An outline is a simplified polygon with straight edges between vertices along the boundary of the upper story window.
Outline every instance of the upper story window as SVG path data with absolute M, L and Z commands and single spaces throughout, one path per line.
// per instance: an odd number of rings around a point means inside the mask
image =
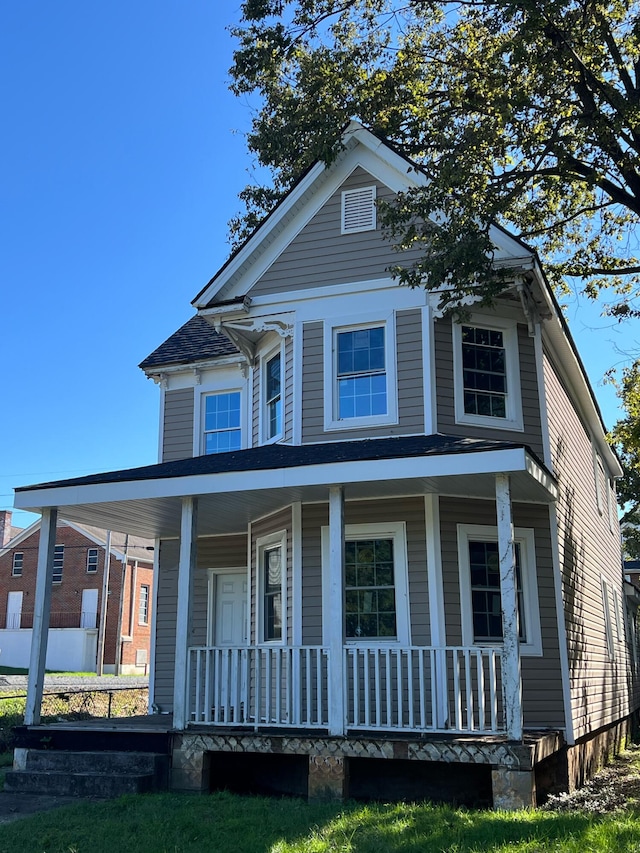
M 462 641 L 464 646 L 497 644 L 502 642 L 503 636 L 499 557 L 497 531 L 496 527 L 459 524 L 458 529 L 458 553 L 462 622 Z M 535 557 L 535 542 L 533 529 L 524 529 L 515 530 L 516 581 L 520 648 L 524 654 L 541 655 L 542 651 Z
M 86 571 L 89 573 L 96 573 L 98 568 L 98 555 L 99 553 L 98 548 L 88 548 L 87 551 L 87 562 Z
M 333 353 L 333 359 L 327 358 L 325 365 L 325 429 L 363 427 L 397 422 L 397 401 L 395 353 L 395 336 L 392 322 L 374 322 L 363 325 L 325 329 L 325 351 Z
M 375 206 L 376 194 L 376 185 L 343 191 L 341 198 L 341 233 L 346 234 L 367 231 L 376 229 L 376 210 Z
M 264 401 L 263 412 L 263 432 L 265 441 L 271 441 L 283 436 L 283 409 L 282 390 L 283 386 L 282 375 L 282 353 L 279 351 L 263 361 L 264 378 L 263 383 L 263 397 Z
M 61 583 L 64 564 L 64 544 L 56 544 L 54 550 L 53 570 L 52 581 L 54 583 Z
M 219 453 L 241 449 L 241 395 L 239 391 L 222 392 L 204 396 L 203 424 L 204 446 L 204 454 Z
M 523 426 L 520 390 L 517 330 L 515 322 L 491 319 L 487 324 L 478 318 L 479 322 L 453 324 L 455 386 L 454 390 L 456 419 L 458 423 L 522 430 Z
M 23 559 L 24 555 L 23 552 L 16 552 L 13 554 L 12 569 L 12 576 L 17 577 L 21 577 L 23 570 Z

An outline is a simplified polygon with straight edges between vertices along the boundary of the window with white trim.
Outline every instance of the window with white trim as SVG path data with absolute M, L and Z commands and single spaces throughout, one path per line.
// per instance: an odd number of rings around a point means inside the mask
M 497 528 L 491 526 L 459 524 L 458 529 L 458 554 L 462 619 L 463 646 L 501 644 L 503 638 L 499 560 Z M 535 547 L 534 530 L 526 528 L 517 528 L 514 535 L 520 649 L 523 654 L 542 655 L 542 648 L 535 562 Z
M 342 191 L 341 196 L 341 233 L 345 234 L 376 230 L 376 185 Z
M 507 429 L 523 430 L 523 423 L 519 371 L 517 328 L 515 321 L 499 320 L 477 316 L 469 323 L 453 323 L 454 371 L 454 390 L 456 422 Z
M 268 441 L 274 441 L 283 435 L 283 361 L 281 349 L 262 361 L 263 371 L 263 440 Z
M 605 633 L 605 638 L 607 653 L 610 660 L 614 660 L 615 656 L 615 651 L 612 620 L 611 617 L 611 594 L 608 581 L 603 577 L 601 577 L 601 588 L 603 608 Z
M 258 642 L 267 643 L 286 643 L 287 582 L 286 563 L 287 558 L 286 531 L 281 531 L 258 539 L 256 544 L 257 562 L 257 579 L 259 610 Z
M 54 550 L 53 570 L 52 581 L 54 583 L 61 583 L 64 564 L 64 544 L 56 544 Z
M 203 453 L 212 454 L 227 452 L 241 449 L 242 444 L 241 427 L 241 391 L 226 391 L 203 395 L 202 405 L 203 409 L 202 419 L 203 427 Z
M 149 585 L 144 584 L 140 586 L 138 612 L 138 623 L 141 625 L 147 625 L 149 621 L 149 611 L 150 589 Z
M 332 354 L 325 364 L 325 429 L 355 428 L 393 423 L 397 423 L 397 401 L 394 324 L 392 319 L 388 322 L 379 320 L 370 323 L 336 327 L 325 326 L 325 351 Z
M 21 577 L 23 570 L 23 560 L 24 556 L 23 552 L 14 552 L 13 556 L 12 565 L 12 577 Z
M 410 640 L 406 539 L 405 525 L 401 521 L 385 524 L 354 524 L 345 526 L 344 581 L 344 636 L 347 643 L 372 641 L 408 644 Z M 322 533 L 324 592 L 328 591 L 329 527 L 323 527 Z M 328 606 L 326 600 L 322 606 Z
M 98 568 L 98 558 L 99 552 L 98 548 L 88 548 L 87 551 L 87 562 L 86 569 L 87 573 L 96 573 Z

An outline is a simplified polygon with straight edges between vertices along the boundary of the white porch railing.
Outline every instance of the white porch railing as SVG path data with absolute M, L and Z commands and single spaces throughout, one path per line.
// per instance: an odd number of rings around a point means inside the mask
M 344 730 L 497 734 L 505 731 L 502 694 L 501 653 L 500 649 L 405 647 L 378 647 L 346 646 L 343 650 L 343 689 L 345 700 Z M 187 703 L 191 722 L 221 726 L 327 728 L 329 724 L 328 650 L 319 646 L 296 647 L 198 647 L 190 649 L 190 658 Z

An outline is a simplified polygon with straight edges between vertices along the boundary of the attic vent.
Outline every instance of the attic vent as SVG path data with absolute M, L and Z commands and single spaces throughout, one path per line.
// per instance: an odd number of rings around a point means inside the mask
M 376 185 L 360 188 L 342 192 L 342 233 L 345 234 L 376 229 L 376 214 L 375 209 Z

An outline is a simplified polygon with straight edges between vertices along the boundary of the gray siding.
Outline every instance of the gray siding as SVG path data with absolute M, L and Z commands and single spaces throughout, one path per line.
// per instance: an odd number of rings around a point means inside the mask
M 394 251 L 391 243 L 383 237 L 381 229 L 346 235 L 341 234 L 341 191 L 377 184 L 377 199 L 391 200 L 394 194 L 365 171 L 358 167 L 292 241 L 250 291 L 251 296 L 388 277 L 387 268 L 398 263 L 399 255 Z M 420 255 L 419 250 L 402 253 L 403 263 L 407 264 Z
M 536 569 L 543 651 L 543 657 L 523 656 L 521 662 L 523 686 L 523 710 L 525 727 L 533 728 L 564 727 L 564 712 L 554 585 L 550 530 L 548 508 L 539 505 L 513 504 L 514 526 L 534 529 L 536 553 Z M 495 503 L 488 501 L 440 498 L 440 509 L 443 585 L 445 609 L 446 639 L 448 645 L 459 645 L 462 641 L 460 590 L 458 559 L 457 524 L 496 525 Z
M 321 322 L 305 323 L 303 329 L 302 442 L 333 441 L 356 438 L 424 433 L 424 395 L 422 345 L 422 316 L 420 308 L 396 312 L 397 387 L 399 424 L 367 428 L 324 431 L 324 377 L 323 326 Z
M 618 525 L 611 531 L 606 505 L 602 516 L 597 508 L 591 437 L 586 431 L 582 420 L 571 403 L 559 371 L 549 355 L 545 354 L 544 367 L 551 449 L 554 470 L 559 482 L 559 497 L 556 508 L 559 532 L 560 561 L 569 661 L 572 710 L 576 736 L 584 735 L 625 716 L 638 704 L 638 695 L 627 701 L 627 692 L 632 664 L 624 641 L 619 643 L 614 637 L 615 659 L 610 661 L 607 649 L 601 581 L 603 575 L 611 588 L 618 591 L 619 600 L 623 601 L 620 562 Z
M 293 359 L 294 348 L 292 336 L 285 339 L 284 393 L 283 401 L 284 417 L 284 441 L 288 443 L 293 443 L 293 418 L 294 396 Z
M 255 447 L 260 445 L 260 406 L 262 405 L 261 384 L 261 360 L 256 358 L 253 370 L 251 416 L 250 426 L 251 430 L 251 437 L 250 446 Z
M 193 453 L 194 407 L 194 388 L 185 388 L 165 392 L 162 461 L 172 461 L 192 457 Z
M 466 424 L 459 424 L 455 422 L 454 391 L 453 345 L 451 321 L 446 318 L 435 322 L 435 352 L 437 404 L 437 432 L 474 437 L 484 437 L 512 441 L 521 441 L 527 444 L 542 458 L 543 453 L 541 421 L 535 355 L 534 340 L 528 334 L 525 324 L 518 324 L 518 340 L 524 431 L 503 430 Z

